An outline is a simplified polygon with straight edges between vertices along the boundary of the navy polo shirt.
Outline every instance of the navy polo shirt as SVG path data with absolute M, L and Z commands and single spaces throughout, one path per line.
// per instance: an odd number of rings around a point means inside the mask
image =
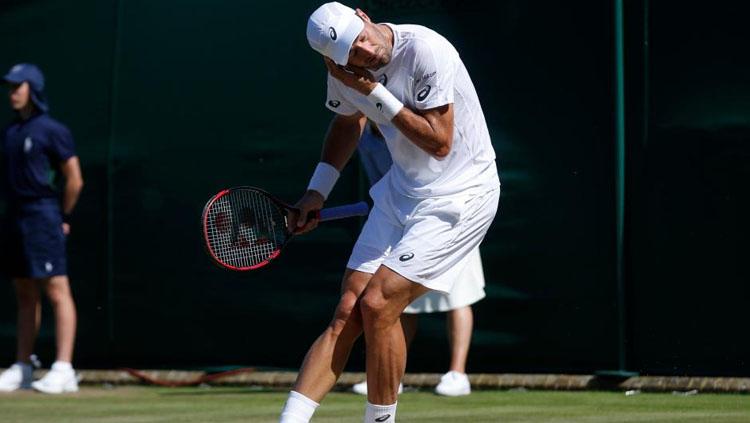
M 55 175 L 61 164 L 75 155 L 75 148 L 71 133 L 64 125 L 53 119 L 45 113 L 40 113 L 27 120 L 18 119 L 11 123 L 6 129 L 0 145 L 3 165 L 5 188 L 11 200 L 49 198 L 58 197 L 54 184 Z

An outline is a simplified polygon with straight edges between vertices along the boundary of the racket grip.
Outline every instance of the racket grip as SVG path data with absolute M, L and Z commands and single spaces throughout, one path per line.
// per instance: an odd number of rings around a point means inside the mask
M 363 201 L 358 203 L 323 209 L 319 213 L 320 222 L 358 216 L 366 216 L 369 212 L 369 207 L 366 202 Z

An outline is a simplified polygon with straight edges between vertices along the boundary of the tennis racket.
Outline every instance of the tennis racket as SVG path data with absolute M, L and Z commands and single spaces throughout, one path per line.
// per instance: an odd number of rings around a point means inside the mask
M 237 187 L 224 190 L 213 196 L 205 205 L 202 215 L 202 227 L 206 250 L 215 263 L 224 268 L 237 271 L 253 270 L 265 266 L 279 255 L 282 249 L 292 236 L 287 227 L 287 213 L 295 209 L 261 189 L 253 187 Z M 370 210 L 366 202 L 324 209 L 316 212 L 311 212 L 307 219 L 318 218 L 321 222 L 350 217 L 366 215 Z

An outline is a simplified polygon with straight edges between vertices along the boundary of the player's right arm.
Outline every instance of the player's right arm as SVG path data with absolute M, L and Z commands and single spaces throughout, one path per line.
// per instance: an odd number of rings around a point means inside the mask
M 332 120 L 327 132 L 321 155 L 320 161 L 333 167 L 340 172 L 354 153 L 366 123 L 366 118 L 360 111 L 352 115 L 345 115 L 337 114 Z M 316 190 L 308 189 L 299 201 L 294 206 L 299 210 L 299 214 L 290 211 L 288 218 L 288 227 L 297 234 L 307 232 L 317 227 L 318 219 L 307 220 L 307 216 L 310 211 L 320 210 L 323 206 L 325 196 Z

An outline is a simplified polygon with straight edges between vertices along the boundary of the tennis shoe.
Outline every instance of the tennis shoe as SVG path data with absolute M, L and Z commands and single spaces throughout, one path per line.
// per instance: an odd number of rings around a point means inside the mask
M 469 395 L 471 392 L 470 382 L 466 374 L 454 371 L 450 371 L 442 376 L 440 382 L 435 389 L 435 394 L 446 396 L 460 396 Z
M 365 379 L 365 381 L 355 384 L 352 388 L 353 392 L 362 395 L 367 395 L 368 390 L 367 387 L 367 382 Z M 404 393 L 403 392 L 403 384 L 401 383 L 400 382 L 398 390 L 398 394 Z
M 10 367 L 0 374 L 0 392 L 9 392 L 21 389 L 31 389 L 32 373 L 33 370 L 31 365 L 26 363 L 18 362 L 10 366 Z
M 69 363 L 55 362 L 48 373 L 41 379 L 31 384 L 32 388 L 42 393 L 55 394 L 78 392 L 78 381 L 74 370 Z

